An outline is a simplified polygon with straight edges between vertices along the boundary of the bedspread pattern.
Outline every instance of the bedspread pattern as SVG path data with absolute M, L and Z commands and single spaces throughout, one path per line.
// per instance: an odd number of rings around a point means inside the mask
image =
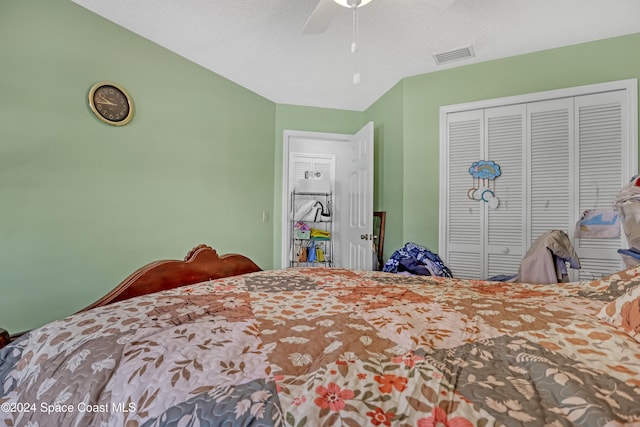
M 525 285 L 425 277 L 408 277 L 376 272 L 302 268 L 261 272 L 213 281 L 138 298 L 81 313 L 40 328 L 0 352 L 0 419 L 7 425 L 94 425 L 161 426 L 169 425 L 339 426 L 518 426 L 640 426 L 640 343 L 594 317 L 601 307 L 616 296 L 615 287 L 604 284 Z

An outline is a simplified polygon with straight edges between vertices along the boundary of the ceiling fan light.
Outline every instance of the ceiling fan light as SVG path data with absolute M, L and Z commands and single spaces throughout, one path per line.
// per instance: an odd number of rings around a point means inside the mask
M 348 8 L 357 7 L 361 7 L 371 2 L 371 0 L 334 0 L 336 3 L 342 6 Z

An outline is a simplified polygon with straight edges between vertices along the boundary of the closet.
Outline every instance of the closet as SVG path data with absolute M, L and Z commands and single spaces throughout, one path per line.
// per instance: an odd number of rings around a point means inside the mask
M 564 230 L 569 235 L 582 263 L 582 270 L 571 275 L 572 280 L 599 277 L 624 267 L 616 250 L 625 246 L 624 237 L 601 239 L 574 238 L 574 228 L 583 211 L 588 209 L 611 208 L 618 190 L 637 172 L 637 84 L 635 79 L 451 106 L 441 107 L 440 176 L 440 221 L 439 252 L 456 277 L 485 279 L 496 275 L 516 273 L 523 255 L 535 239 L 546 232 L 555 229 Z M 469 168 L 478 164 L 498 174 L 492 178 L 473 177 Z

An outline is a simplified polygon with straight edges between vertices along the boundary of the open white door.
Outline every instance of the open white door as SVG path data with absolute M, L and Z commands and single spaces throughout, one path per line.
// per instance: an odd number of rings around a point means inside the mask
M 296 180 L 296 170 L 310 168 L 316 170 L 315 166 L 308 165 L 296 166 L 296 159 L 308 158 L 312 162 L 326 162 L 327 158 L 335 159 L 335 173 L 329 173 L 335 180 L 332 189 L 334 193 L 334 259 L 332 265 L 336 267 L 371 270 L 373 261 L 373 244 L 371 239 L 373 234 L 373 143 L 374 125 L 371 121 L 355 135 L 345 134 L 336 134 L 285 130 L 283 145 L 282 239 L 282 268 L 290 267 L 292 220 L 290 213 L 291 209 L 291 196 Z
M 350 269 L 371 270 L 373 258 L 373 176 L 374 128 L 373 121 L 369 123 L 350 139 L 351 149 L 351 160 L 348 173 L 349 218 L 346 230 L 347 235 L 345 241 L 348 246 L 348 263 L 346 267 Z

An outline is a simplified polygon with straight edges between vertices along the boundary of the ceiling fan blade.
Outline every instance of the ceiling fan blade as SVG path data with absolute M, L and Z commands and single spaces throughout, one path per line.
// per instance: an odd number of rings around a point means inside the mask
M 446 9 L 452 5 L 456 0 L 426 0 L 426 2 L 432 5 L 441 9 Z
M 334 0 L 319 0 L 317 6 L 307 20 L 302 31 L 303 34 L 323 34 L 328 28 L 335 15 L 340 12 L 341 8 Z

